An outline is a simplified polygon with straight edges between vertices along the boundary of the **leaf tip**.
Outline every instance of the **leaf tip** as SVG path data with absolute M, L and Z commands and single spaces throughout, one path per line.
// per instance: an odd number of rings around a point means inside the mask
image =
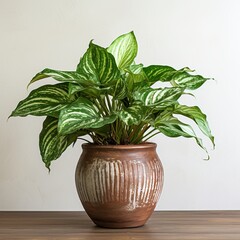
M 135 37 L 135 34 L 133 30 L 128 33 Z
M 30 85 L 32 84 L 32 79 L 28 84 L 26 88 L 27 88 L 28 91 Z
M 216 146 L 215 143 L 215 139 L 213 135 L 211 138 L 210 138 L 213 146 L 213 150 L 214 150 Z
M 18 114 L 17 110 L 16 112 L 17 109 L 16 109 L 13 111 L 12 112 L 8 117 L 7 120 L 12 117 L 15 117 L 20 116 L 22 115 Z
M 50 166 L 50 162 L 42 160 L 45 162 L 45 166 L 48 170 L 49 175 L 51 171 Z
M 209 161 L 210 159 L 209 153 L 207 157 L 207 158 L 202 159 L 205 161 Z
M 13 117 L 13 114 L 12 113 L 8 116 L 7 121 L 12 117 Z
M 214 79 L 216 78 L 207 78 L 205 79 L 209 81 L 213 81 L 218 82 Z
M 89 47 L 96 45 L 93 43 L 94 39 L 91 39 L 89 43 Z

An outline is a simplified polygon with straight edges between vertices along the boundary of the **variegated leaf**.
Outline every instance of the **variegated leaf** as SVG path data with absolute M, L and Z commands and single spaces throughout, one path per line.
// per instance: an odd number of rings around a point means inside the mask
M 210 78 L 205 78 L 200 75 L 192 75 L 187 72 L 178 71 L 172 78 L 172 80 L 173 84 L 179 86 L 186 87 L 186 89 L 194 90 L 200 87 L 208 80 L 210 80 Z
M 118 99 L 119 100 L 125 98 L 127 95 L 126 83 L 120 78 L 117 80 L 115 85 L 111 87 L 110 91 L 108 91 L 108 94 L 113 96 L 114 99 Z
M 83 87 L 82 85 L 71 83 L 69 83 L 69 94 L 80 93 L 81 96 L 92 97 L 96 98 L 97 97 L 102 94 L 102 95 L 107 93 L 110 92 L 112 93 L 112 88 L 110 87 L 104 87 L 104 88 L 97 86 L 93 86 Z
M 101 47 L 96 45 L 91 42 L 87 51 L 81 59 L 80 62 L 77 67 L 77 72 L 81 74 L 85 75 L 94 82 L 100 85 L 107 86 L 114 85 L 116 81 L 120 78 L 120 72 L 117 67 L 116 64 L 115 60 L 112 54 L 108 53 L 107 50 Z
M 131 126 L 132 125 L 137 125 L 143 121 L 146 117 L 146 111 L 147 113 L 146 107 L 142 106 L 142 104 L 140 103 L 136 103 L 132 105 L 124 110 L 120 111 L 118 114 L 119 118 L 127 125 Z
M 43 127 L 41 132 L 39 136 L 39 143 L 40 151 L 42 158 L 43 161 L 48 169 L 50 168 L 51 161 L 55 160 L 61 156 L 61 155 L 69 145 L 75 141 L 76 141 L 77 137 L 80 136 L 84 135 L 87 133 L 85 131 L 81 131 L 71 135 L 64 136 L 60 136 L 58 133 L 58 119 L 53 117 L 48 116 L 43 123 Z
M 179 114 L 187 117 L 195 121 L 195 122 L 201 131 L 212 141 L 213 145 L 215 145 L 214 142 L 214 137 L 211 133 L 211 131 L 208 124 L 206 115 L 202 112 L 200 108 L 196 106 L 191 106 L 181 105 L 179 104 L 175 106 L 173 113 L 175 114 Z
M 178 71 L 173 68 L 169 66 L 155 65 L 151 65 L 147 67 L 144 67 L 143 69 L 147 77 L 149 82 L 152 84 L 153 84 L 158 81 L 164 82 L 169 81 L 171 81 L 173 76 L 173 75 Z
M 154 89 L 149 87 L 150 88 L 143 88 L 135 92 L 134 95 L 135 100 L 139 100 L 146 106 L 154 106 L 159 109 L 164 108 L 176 102 L 183 93 L 184 90 L 185 89 L 176 87 L 177 88 L 171 87 L 173 88 Z
M 97 108 L 91 101 L 85 98 L 81 97 L 73 103 L 68 107 L 64 108 L 61 112 L 59 118 L 59 123 L 58 127 L 59 131 L 62 135 L 69 134 L 79 130 L 80 129 L 99 128 L 103 126 L 111 123 L 115 121 L 116 120 L 116 116 L 115 115 L 107 116 L 101 116 L 98 109 Z
M 86 75 L 72 71 L 63 71 L 46 68 L 42 71 L 36 74 L 30 82 L 29 85 L 32 84 L 32 83 L 45 78 L 51 77 L 56 80 L 58 81 L 65 82 L 70 82 L 75 83 L 73 82 L 84 84 L 84 86 L 89 86 L 94 84 L 90 81 L 89 80 Z
M 86 88 L 81 85 L 74 83 L 69 83 L 68 87 L 69 85 L 69 90 L 68 90 L 70 95 L 74 94 L 78 92 L 84 91 Z
M 169 66 L 153 65 L 143 68 L 149 82 L 152 84 L 158 81 L 165 82 L 167 81 L 172 83 L 175 86 L 184 87 L 187 89 L 194 90 L 198 88 L 208 80 L 210 80 L 210 78 L 205 78 L 199 75 L 193 75 L 189 73 L 189 71 L 193 71 L 188 68 L 184 68 L 179 70 L 177 70 Z
M 137 54 L 138 48 L 137 42 L 135 36 L 133 32 L 129 32 L 131 33 L 124 34 L 115 39 L 107 49 L 107 51 L 111 53 L 114 57 L 116 61 L 118 68 L 123 70 L 128 67 L 132 64 Z
M 193 129 L 190 125 L 184 123 L 179 120 L 171 115 L 171 113 L 167 112 L 162 114 L 156 118 L 153 124 L 153 127 L 159 130 L 160 132 L 169 137 L 178 137 L 182 136 L 188 138 L 194 138 L 199 146 L 205 150 L 207 154 L 208 154 L 204 146 L 203 145 L 201 138 L 197 137 Z
M 29 115 L 39 116 L 43 116 L 47 115 L 54 116 L 58 115 L 59 111 L 69 104 L 75 100 L 75 98 L 74 97 L 69 95 L 68 93 L 68 89 L 67 84 L 63 83 L 59 83 L 61 84 L 51 85 L 45 85 L 34 90 L 30 92 L 29 96 L 25 99 L 19 102 L 19 103 L 14 111 L 12 112 L 11 116 L 21 116 L 21 117 Z

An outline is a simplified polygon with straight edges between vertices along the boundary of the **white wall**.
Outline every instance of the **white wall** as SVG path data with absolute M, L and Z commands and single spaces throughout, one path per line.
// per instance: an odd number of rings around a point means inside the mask
M 0 0 L 0 79 L 1 83 L 0 110 L 0 210 L 82 210 L 74 185 L 74 175 L 75 167 L 81 151 L 81 141 L 73 149 L 69 148 L 60 159 L 52 164 L 52 171 L 50 175 L 41 162 L 38 146 L 38 137 L 43 118 L 13 118 L 7 121 L 7 118 L 18 102 L 27 95 L 26 86 L 35 73 L 46 67 L 69 70 L 74 69 L 80 57 L 86 49 L 90 39 L 94 39 L 95 43 L 106 46 L 118 35 L 134 30 L 139 43 L 138 61 L 147 64 L 164 64 L 179 68 L 188 66 L 205 76 L 214 77 L 216 81 L 209 82 L 196 92 L 197 100 L 187 97 L 188 104 L 199 104 L 206 113 L 216 140 L 216 151 L 210 151 L 211 161 L 204 161 L 205 154 L 189 139 L 171 139 L 161 136 L 152 139 L 158 143 L 158 151 L 165 168 L 165 184 L 163 193 L 157 209 L 240 209 L 240 149 L 238 137 L 240 132 L 239 114 L 240 80 L 239 74 L 240 36 L 240 1 L 234 0 L 125 0 L 118 1 L 108 0 L 97 1 L 90 0 L 20 0 Z

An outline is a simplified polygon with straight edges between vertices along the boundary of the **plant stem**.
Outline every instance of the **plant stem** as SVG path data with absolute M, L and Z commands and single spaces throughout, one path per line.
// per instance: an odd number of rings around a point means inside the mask
M 113 113 L 116 109 L 116 100 L 112 99 L 112 107 Z
M 110 100 L 109 95 L 106 95 L 106 98 L 109 111 L 112 112 L 112 105 Z
M 105 101 L 101 99 L 97 99 L 100 105 L 100 106 L 104 112 L 106 114 L 104 115 L 109 115 L 109 112 L 106 106 Z
M 85 141 L 89 143 L 93 143 L 88 140 L 84 138 L 78 137 L 79 140 L 81 140 Z
M 137 144 L 142 142 L 144 133 L 150 128 L 150 125 L 146 124 L 142 127 L 142 129 L 139 133 L 137 138 L 135 140 L 136 145 Z
M 97 99 L 93 99 L 93 100 L 101 115 L 104 116 L 104 112 L 103 109 L 100 104 L 98 100 L 97 102 Z
M 143 138 L 147 137 L 149 135 L 157 129 L 153 129 L 151 130 L 143 136 Z
M 160 133 L 159 131 L 151 135 L 150 134 L 157 130 L 156 129 L 154 129 L 148 133 L 149 133 L 143 137 L 144 140 L 143 141 L 146 142 L 147 140 L 153 137 L 156 135 Z M 148 136 L 146 139 L 144 139 L 145 137 Z M 149 135 L 150 135 L 150 136 Z
M 139 137 L 139 132 L 140 134 L 142 127 L 143 129 L 144 123 L 143 123 L 141 124 L 140 124 L 134 127 L 132 132 L 129 137 L 129 141 L 132 143 L 136 143 L 135 142 Z

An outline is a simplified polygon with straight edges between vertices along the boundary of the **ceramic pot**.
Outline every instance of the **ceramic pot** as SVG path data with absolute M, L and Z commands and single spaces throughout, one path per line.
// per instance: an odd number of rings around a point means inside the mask
M 152 143 L 146 143 L 137 145 L 108 145 L 104 146 L 89 144 L 82 144 L 83 151 L 77 165 L 75 179 L 78 193 L 83 206 L 89 216 L 96 225 L 109 228 L 117 228 L 138 227 L 144 225 L 154 210 L 162 190 L 163 180 L 163 168 L 156 152 L 156 144 Z

